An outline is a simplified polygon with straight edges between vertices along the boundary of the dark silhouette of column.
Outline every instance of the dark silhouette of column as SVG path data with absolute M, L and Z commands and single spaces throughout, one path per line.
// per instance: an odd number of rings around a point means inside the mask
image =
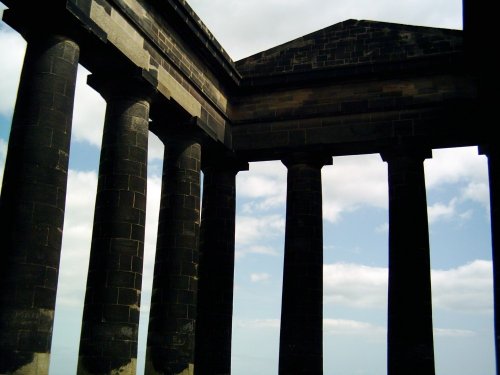
M 431 152 L 425 152 L 408 147 L 382 153 L 383 160 L 388 163 L 389 194 L 389 280 L 388 303 L 388 375 L 434 375 L 434 363 L 432 308 L 429 242 L 425 180 L 423 163 L 425 158 L 432 157 Z
M 146 375 L 170 375 L 175 374 L 192 375 L 194 370 L 194 351 L 199 251 L 200 201 L 200 178 L 201 146 L 198 140 L 186 134 L 166 140 L 157 244 L 150 315 L 146 360 Z
M 197 375 L 222 375 L 231 373 L 231 347 L 234 279 L 236 191 L 236 174 L 241 170 L 248 170 L 248 163 L 238 163 L 229 156 L 223 158 L 210 160 L 209 164 L 203 168 L 204 175 L 200 238 L 200 252 L 198 302 L 198 310 L 196 328 L 195 366 Z
M 283 281 L 279 363 L 279 375 L 298 374 L 322 375 L 323 371 L 322 335 L 323 319 L 323 238 L 321 167 L 331 163 L 331 158 L 302 154 L 296 154 L 282 161 L 288 169 L 287 182 L 287 196 L 285 246 Z
M 500 252 L 499 242 L 500 240 L 500 206 L 499 197 L 497 192 L 500 188 L 500 153 L 497 147 L 493 145 L 480 146 L 480 153 L 486 155 L 488 159 L 490 202 L 491 228 L 492 251 L 493 273 L 494 308 L 495 346 L 495 350 L 497 374 L 500 374 Z
M 0 235 L 2 242 L 0 249 L 0 374 L 44 374 L 48 373 L 65 207 L 71 129 L 76 78 L 79 55 L 79 46 L 69 39 L 60 35 L 41 35 L 29 37 L 12 124 L 0 202 Z
M 107 107 L 102 144 L 92 240 L 79 355 L 78 374 L 136 374 L 136 367 L 140 300 L 141 292 L 146 212 L 148 125 L 150 104 L 153 89 L 149 84 L 126 75 L 118 76 L 105 74 L 89 76 L 88 83 L 103 95 L 107 103 Z

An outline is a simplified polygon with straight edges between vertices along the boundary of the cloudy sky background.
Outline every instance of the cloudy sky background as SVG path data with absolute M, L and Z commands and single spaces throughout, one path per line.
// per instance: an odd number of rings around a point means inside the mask
M 382 375 L 386 373 L 387 263 L 388 210 L 387 166 L 378 155 L 333 158 L 333 166 L 323 167 L 324 250 L 324 359 L 325 375 Z M 492 299 L 492 278 L 488 186 L 486 158 L 478 155 L 476 147 L 433 151 L 433 158 L 425 162 L 430 228 L 436 363 L 437 375 L 494 375 Z M 275 375 L 277 371 L 286 192 L 286 168 L 278 161 L 251 164 L 249 172 L 240 172 L 237 178 L 237 231 L 233 350 L 233 375 Z M 235 61 L 239 59 L 349 18 L 363 19 L 461 29 L 461 0 L 338 0 L 334 1 L 316 0 L 190 0 L 190 4 Z M 100 145 L 105 104 L 101 97 L 85 84 L 87 72 L 82 66 L 79 70 L 75 107 L 65 227 L 52 355 L 51 375 L 67 375 L 75 372 L 90 242 Z M 4 23 L 0 23 L 0 178 L 3 172 L 10 125 L 24 52 L 26 45 L 21 37 Z M 151 134 L 149 160 L 147 231 L 140 340 L 139 374 L 142 374 L 148 308 L 150 296 L 160 189 L 163 145 Z

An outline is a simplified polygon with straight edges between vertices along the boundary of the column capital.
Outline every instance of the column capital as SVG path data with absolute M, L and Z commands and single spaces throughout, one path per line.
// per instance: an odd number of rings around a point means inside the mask
M 113 98 L 120 97 L 135 97 L 146 100 L 150 103 L 158 93 L 156 79 L 148 72 L 142 69 L 123 70 L 119 69 L 117 71 L 111 72 L 106 71 L 90 74 L 87 78 L 87 84 L 98 92 L 107 101 Z
M 199 118 L 195 116 L 191 116 L 174 106 L 168 104 L 160 107 L 159 103 L 154 102 L 152 105 L 152 110 L 150 127 L 151 131 L 160 138 L 165 145 L 172 143 L 176 143 L 184 141 L 196 141 L 196 142 L 204 145 L 208 137 L 199 124 Z
M 228 151 L 226 152 L 210 152 L 206 153 L 203 159 L 202 166 L 202 171 L 204 172 L 209 170 L 214 171 L 222 171 L 231 172 L 236 175 L 239 171 L 249 171 L 249 163 L 237 157 L 234 153 Z
M 284 165 L 288 168 L 294 165 L 300 164 L 304 164 L 314 166 L 321 168 L 326 165 L 332 165 L 333 163 L 331 155 L 326 154 L 322 153 L 304 152 L 297 152 L 286 156 L 286 157 L 281 160 Z
M 389 147 L 380 152 L 381 157 L 385 162 L 389 162 L 394 159 L 403 157 L 423 160 L 432 158 L 432 148 L 427 146 L 407 145 L 397 145 L 392 147 Z
M 74 40 L 76 35 L 75 29 L 67 15 L 66 7 L 60 1 L 48 2 L 30 2 L 28 11 L 25 2 L 14 1 L 14 4 L 8 4 L 4 1 L 8 7 L 3 13 L 2 20 L 22 35 L 25 40 L 29 43 L 44 39 L 48 36 L 59 35 L 63 38 Z M 55 18 L 58 22 L 46 22 Z
M 491 156 L 496 156 L 500 155 L 500 150 L 497 146 L 496 144 L 489 143 L 487 144 L 482 144 L 478 146 L 478 151 L 479 155 L 484 155 L 488 157 Z

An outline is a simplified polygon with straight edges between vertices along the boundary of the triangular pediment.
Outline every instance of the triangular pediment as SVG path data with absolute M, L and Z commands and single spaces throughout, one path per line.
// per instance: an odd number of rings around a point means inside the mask
M 406 25 L 391 23 L 351 19 L 304 36 L 289 42 L 238 61 L 236 65 L 239 71 L 243 76 L 276 74 L 308 71 L 320 69 L 326 69 L 357 64 L 366 64 L 390 61 L 391 62 L 454 52 L 462 51 L 462 31 L 456 30 Z

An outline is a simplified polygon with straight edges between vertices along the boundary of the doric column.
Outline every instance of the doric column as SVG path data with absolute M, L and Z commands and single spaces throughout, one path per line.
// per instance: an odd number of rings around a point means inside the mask
M 248 163 L 239 163 L 228 156 L 224 158 L 211 159 L 203 169 L 204 175 L 200 238 L 200 252 L 198 302 L 198 310 L 196 326 L 196 340 L 195 361 L 196 375 L 216 375 L 231 374 L 231 345 L 234 277 L 235 237 L 236 190 L 236 174 L 241 170 L 248 170 Z
M 0 249 L 0 374 L 44 374 L 48 373 L 64 215 L 73 106 L 79 51 L 78 44 L 61 35 L 40 35 L 29 39 L 12 124 L 0 202 L 0 235 L 2 242 Z
M 500 241 L 500 197 L 496 191 L 500 191 L 500 151 L 496 145 L 485 145 L 480 148 L 480 153 L 486 155 L 488 159 L 490 202 L 491 228 L 492 251 L 493 273 L 494 309 L 495 343 L 497 374 L 500 374 Z
M 201 145 L 196 138 L 185 135 L 166 140 L 158 233 L 146 357 L 146 375 L 169 375 L 173 374 L 192 375 L 194 370 L 194 349 L 197 293 L 199 250 L 200 202 L 200 179 Z
M 389 195 L 389 280 L 388 303 L 388 375 L 434 375 L 433 331 L 429 242 L 426 194 L 423 160 L 432 156 L 430 150 L 401 149 L 384 152 L 381 157 L 388 163 Z
M 153 91 L 152 87 L 137 77 L 104 75 L 89 76 L 88 83 L 103 95 L 107 103 L 106 115 L 103 135 L 91 249 L 80 346 L 78 368 L 78 375 L 97 374 L 121 374 L 128 375 L 136 373 L 137 348 L 145 230 L 146 206 L 148 127 L 150 102 Z
M 322 337 L 323 315 L 323 237 L 321 167 L 331 163 L 331 158 L 303 154 L 294 156 L 282 161 L 288 169 L 285 244 L 280 340 L 279 367 L 279 375 L 296 374 L 308 374 L 321 375 L 323 371 Z

